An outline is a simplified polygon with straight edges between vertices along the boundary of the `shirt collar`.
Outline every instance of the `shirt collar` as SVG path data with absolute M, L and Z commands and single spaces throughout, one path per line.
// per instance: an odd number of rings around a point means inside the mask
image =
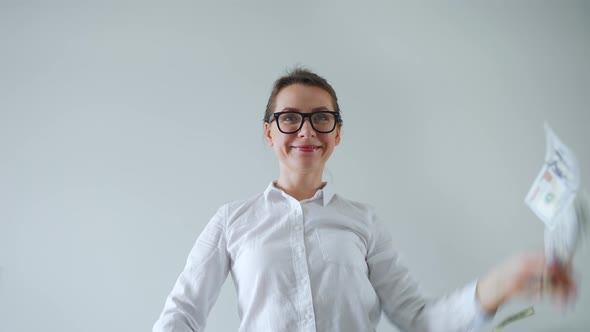
M 333 186 L 326 182 L 323 188 L 320 190 L 323 194 L 323 205 L 325 206 L 329 204 L 335 194 L 333 190 Z
M 319 189 L 310 200 L 321 198 L 322 200 L 323 206 L 325 206 L 333 199 L 334 193 L 332 187 L 329 183 L 325 182 L 323 188 Z M 293 199 L 275 186 L 276 181 L 272 181 L 268 186 L 264 192 L 265 199 L 269 199 L 278 198 L 282 196 L 287 196 Z

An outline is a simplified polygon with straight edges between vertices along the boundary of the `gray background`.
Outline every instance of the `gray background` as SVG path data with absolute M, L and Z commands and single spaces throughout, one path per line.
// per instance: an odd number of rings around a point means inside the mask
M 583 172 L 583 186 L 589 189 L 590 151 L 590 2 L 583 1 L 323 2 L 292 1 L 176 2 L 0 1 L 0 331 L 150 331 L 196 237 L 220 204 L 259 193 L 277 176 L 278 168 L 273 152 L 264 144 L 261 120 L 272 82 L 292 65 L 303 64 L 329 79 L 339 94 L 344 120 L 343 139 L 328 165 L 326 176 L 343 196 L 374 205 L 392 233 L 403 258 L 428 295 L 438 295 L 467 283 L 516 251 L 542 247 L 543 225 L 522 202 L 544 159 L 543 121 L 548 121 L 565 142 L 577 152 Z M 590 324 L 587 312 L 590 303 L 589 252 L 587 244 L 576 255 L 577 272 L 582 286 L 577 306 L 564 312 L 553 308 L 547 298 L 536 304 L 537 315 L 514 325 L 510 331 L 585 331 Z M 207 331 L 236 331 L 239 323 L 234 288 L 229 278 L 210 316 Z M 523 299 L 502 307 L 495 321 L 531 304 Z M 383 318 L 378 331 L 395 331 Z

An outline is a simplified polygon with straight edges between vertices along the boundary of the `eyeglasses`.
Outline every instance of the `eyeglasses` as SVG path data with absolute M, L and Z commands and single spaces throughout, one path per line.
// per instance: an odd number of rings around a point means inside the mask
M 287 111 L 283 112 L 272 113 L 273 118 L 268 121 L 270 123 L 273 119 L 277 121 L 277 126 L 280 132 L 287 134 L 291 134 L 297 132 L 302 128 L 305 118 L 309 118 L 309 121 L 312 127 L 316 132 L 323 133 L 331 133 L 335 128 L 337 123 L 341 122 L 340 113 L 331 111 L 321 111 L 309 113 L 303 113 L 292 111 Z

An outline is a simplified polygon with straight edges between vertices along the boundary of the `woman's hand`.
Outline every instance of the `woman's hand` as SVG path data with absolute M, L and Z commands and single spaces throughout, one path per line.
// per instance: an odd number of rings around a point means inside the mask
M 546 290 L 550 291 L 554 301 L 563 304 L 575 298 L 577 290 L 572 271 L 571 264 L 564 266 L 557 264 L 547 265 L 543 252 L 530 252 L 515 256 L 496 267 L 485 276 L 479 280 L 476 293 L 482 308 L 489 313 L 495 312 L 499 306 L 514 297 L 520 296 L 540 298 Z

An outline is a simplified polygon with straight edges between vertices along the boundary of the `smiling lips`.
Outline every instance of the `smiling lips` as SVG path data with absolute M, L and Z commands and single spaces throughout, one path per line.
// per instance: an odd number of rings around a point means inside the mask
M 320 146 L 312 145 L 301 145 L 297 146 L 293 146 L 293 148 L 299 151 L 304 152 L 314 152 L 320 149 L 321 148 Z

